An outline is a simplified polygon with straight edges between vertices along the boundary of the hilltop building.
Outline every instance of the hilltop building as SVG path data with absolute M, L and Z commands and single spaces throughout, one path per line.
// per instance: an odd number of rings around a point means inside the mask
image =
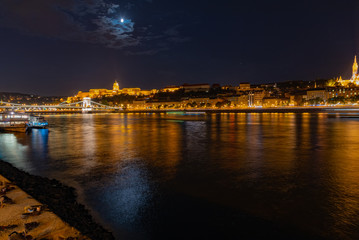
M 149 96 L 156 93 L 157 91 L 156 89 L 150 90 L 142 90 L 139 88 L 126 88 L 120 89 L 117 81 L 115 81 L 113 85 L 113 86 L 112 90 L 104 89 L 91 89 L 87 92 L 85 92 L 79 91 L 76 95 L 72 97 L 68 97 L 67 102 L 72 102 L 76 101 L 81 100 L 86 97 L 94 98 L 109 97 L 117 95 L 124 94 L 135 96 Z
M 351 85 L 352 86 L 359 86 L 359 81 L 358 66 L 357 59 L 355 55 L 354 62 L 352 68 L 352 75 L 351 79 L 347 80 L 343 80 L 342 77 L 336 79 L 336 81 L 337 85 L 346 87 Z
M 249 82 L 241 82 L 239 85 L 239 90 L 244 91 L 252 89 L 251 88 L 251 86 Z
M 181 88 L 178 86 L 171 85 L 173 86 L 168 86 L 160 90 L 162 92 L 174 92 L 179 90 Z
M 185 93 L 190 92 L 209 92 L 210 88 L 210 84 L 206 83 L 202 84 L 186 84 L 186 83 L 184 84 L 180 87 L 182 90 L 183 88 Z
M 116 93 L 119 91 L 119 85 L 117 81 L 115 81 L 115 83 L 113 85 L 113 92 L 117 92 Z

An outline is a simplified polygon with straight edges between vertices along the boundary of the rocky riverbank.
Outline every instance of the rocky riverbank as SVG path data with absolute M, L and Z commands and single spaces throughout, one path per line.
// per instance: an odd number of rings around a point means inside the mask
M 56 180 L 32 175 L 16 168 L 10 164 L 1 160 L 0 161 L 0 174 L 27 193 L 40 202 L 47 205 L 47 208 L 71 226 L 77 229 L 84 235 L 94 240 L 101 239 L 106 240 L 110 240 L 114 239 L 112 233 L 108 231 L 94 221 L 88 210 L 76 200 L 77 196 L 74 188 L 66 186 Z

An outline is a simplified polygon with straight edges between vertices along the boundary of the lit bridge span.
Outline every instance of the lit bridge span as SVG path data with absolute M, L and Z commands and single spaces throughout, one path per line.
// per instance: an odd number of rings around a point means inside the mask
M 57 105 L 26 105 L 0 101 L 0 109 L 6 109 L 16 111 L 16 110 L 28 112 L 54 112 L 59 111 L 59 112 L 63 111 L 68 112 L 90 112 L 117 111 L 123 109 L 120 107 L 114 107 L 92 101 L 91 98 L 83 98 L 83 100 L 78 102 L 72 103 L 63 102 Z

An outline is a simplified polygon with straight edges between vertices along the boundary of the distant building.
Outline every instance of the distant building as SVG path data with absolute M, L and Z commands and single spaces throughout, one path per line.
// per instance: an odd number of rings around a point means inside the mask
M 342 97 L 347 98 L 358 96 L 359 96 L 359 87 L 346 88 L 344 87 L 334 87 L 332 88 L 327 88 L 327 94 L 328 98 Z
M 253 90 L 255 91 L 251 91 L 248 93 L 249 101 L 249 106 L 252 107 L 258 106 L 262 106 L 263 102 L 263 98 L 265 97 L 266 93 L 264 90 Z
M 199 106 L 203 105 L 207 106 L 209 105 L 213 106 L 218 102 L 220 102 L 225 101 L 221 98 L 212 98 L 214 99 L 210 98 L 190 98 L 186 101 L 183 102 L 190 103 L 195 103 Z
M 249 96 L 247 95 L 242 95 L 238 96 L 233 96 L 226 99 L 231 102 L 231 106 L 234 107 L 247 108 L 249 105 Z
M 269 97 L 267 98 L 263 98 L 263 107 L 282 107 L 289 106 L 290 102 L 290 99 L 286 98 L 279 98 Z
M 209 92 L 210 88 L 210 85 L 206 83 L 207 84 L 184 84 L 180 87 L 186 92 Z
M 343 80 L 342 77 L 336 79 L 336 85 L 347 87 L 350 85 L 353 87 L 354 86 L 359 86 L 359 77 L 358 68 L 357 59 L 355 55 L 354 62 L 352 68 L 352 77 L 348 80 Z
M 184 103 L 180 101 L 164 101 L 166 102 L 160 101 L 148 101 L 150 102 L 146 102 L 145 107 L 147 109 L 175 109 L 182 108 L 184 107 Z
M 233 91 L 237 90 L 237 87 L 236 87 L 229 85 L 225 85 L 220 88 L 223 90 L 233 90 Z M 212 87 L 213 89 L 213 86 Z
M 297 104 L 295 100 L 296 95 L 295 97 L 295 95 L 290 95 L 289 98 L 290 99 L 289 104 L 291 106 L 296 106 Z
M 132 109 L 146 109 L 147 105 L 145 104 L 148 103 L 144 100 L 140 100 L 136 101 L 137 100 L 133 101 L 133 102 L 131 106 Z
M 180 87 L 178 86 L 168 86 L 160 90 L 163 92 L 174 92 L 180 89 Z
M 141 91 L 141 89 L 139 88 L 123 88 L 121 91 L 122 94 L 135 95 L 140 95 Z
M 241 84 L 240 82 L 239 89 L 242 91 L 250 90 L 251 88 L 251 87 L 250 83 L 246 82 L 242 82 Z
M 320 89 L 315 89 L 307 90 L 307 100 L 322 99 L 323 101 L 327 101 L 328 99 L 328 93 L 326 89 L 324 88 Z
M 139 88 L 126 88 L 120 89 L 117 81 L 115 81 L 113 85 L 113 89 L 112 90 L 104 89 L 91 89 L 87 92 L 84 92 L 80 91 L 73 97 L 68 97 L 67 102 L 72 102 L 76 101 L 81 100 L 86 97 L 94 98 L 105 97 L 109 97 L 121 94 L 126 94 L 134 96 L 149 96 L 156 93 L 157 91 L 156 89 L 150 90 L 142 90 Z
M 153 89 L 151 90 L 142 90 L 140 91 L 140 95 L 147 96 L 149 96 L 157 93 L 159 91 L 157 89 Z

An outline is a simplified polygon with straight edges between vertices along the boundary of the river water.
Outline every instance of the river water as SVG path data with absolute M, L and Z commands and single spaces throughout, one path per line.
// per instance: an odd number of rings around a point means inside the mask
M 311 238 L 338 239 L 359 239 L 359 115 L 342 113 L 265 113 L 192 115 L 170 114 L 143 114 L 113 114 L 53 115 L 45 116 L 50 125 L 49 130 L 33 130 L 31 134 L 0 133 L 0 158 L 30 173 L 57 179 L 76 188 L 79 194 L 79 200 L 89 208 L 96 220 L 115 233 L 116 239 L 155 239 L 192 238 L 201 239 L 215 236 L 221 239 L 267 239 L 271 236 L 286 239 L 307 239 Z

